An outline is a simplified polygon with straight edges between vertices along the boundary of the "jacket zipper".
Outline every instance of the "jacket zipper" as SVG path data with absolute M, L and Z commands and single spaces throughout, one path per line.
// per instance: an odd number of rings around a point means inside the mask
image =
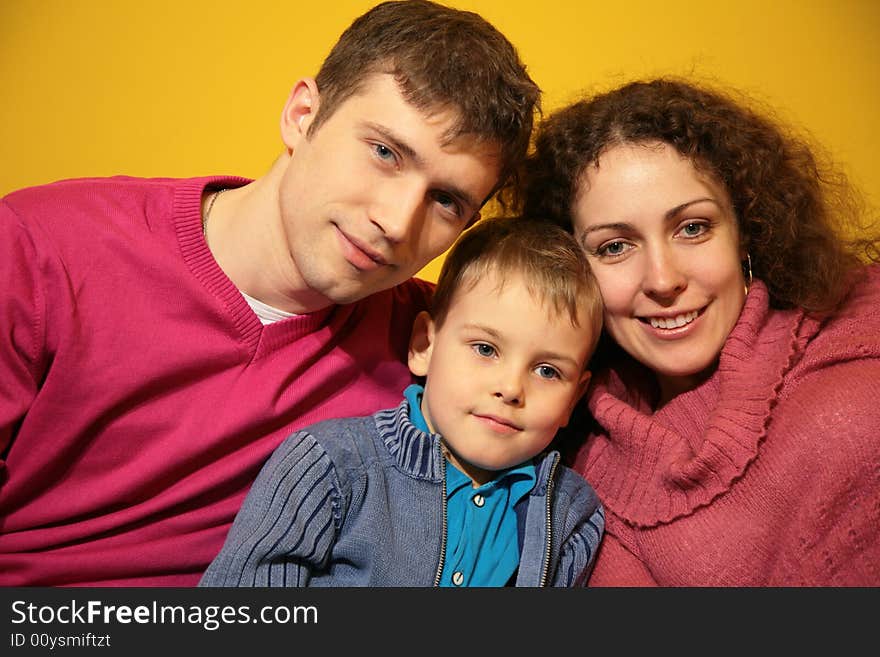
M 545 551 L 541 577 L 539 587 L 546 587 L 549 572 L 552 538 L 551 504 L 553 488 L 555 480 L 555 472 L 559 462 L 560 458 L 556 453 L 551 467 L 549 479 L 545 493 L 546 495 L 546 532 Z M 444 516 L 444 525 L 445 523 L 445 514 Z
M 441 546 L 438 566 L 436 572 L 433 586 L 438 587 L 440 582 L 442 570 L 444 566 L 447 536 L 447 509 L 446 469 L 446 456 L 441 453 L 442 507 L 442 531 Z

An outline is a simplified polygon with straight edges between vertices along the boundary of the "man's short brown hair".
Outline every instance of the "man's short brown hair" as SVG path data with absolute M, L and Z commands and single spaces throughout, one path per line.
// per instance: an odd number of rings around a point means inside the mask
M 540 111 L 540 89 L 529 76 L 514 47 L 498 30 L 476 13 L 455 9 L 424 0 L 404 0 L 381 3 L 355 20 L 344 32 L 325 60 L 316 77 L 321 103 L 310 129 L 311 134 L 347 99 L 359 91 L 370 76 L 380 73 L 393 74 L 406 101 L 425 113 L 450 109 L 457 115 L 449 140 L 464 134 L 500 147 L 501 163 L 498 189 L 516 184 L 530 141 L 535 114 Z

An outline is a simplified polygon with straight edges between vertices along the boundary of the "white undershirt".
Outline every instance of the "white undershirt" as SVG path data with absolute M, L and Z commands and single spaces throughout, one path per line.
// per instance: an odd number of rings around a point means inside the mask
M 296 314 L 281 310 L 268 305 L 250 296 L 243 292 L 241 292 L 245 300 L 257 316 L 263 325 L 268 325 L 280 320 L 295 316 Z

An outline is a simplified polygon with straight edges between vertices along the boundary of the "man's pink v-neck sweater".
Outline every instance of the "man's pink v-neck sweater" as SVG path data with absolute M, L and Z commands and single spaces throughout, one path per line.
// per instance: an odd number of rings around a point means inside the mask
M 239 186 L 248 181 L 240 178 L 144 179 L 118 178 L 66 181 L 16 192 L 0 201 L 0 278 L 3 288 L 0 339 L 0 585 L 193 586 L 221 547 L 241 502 L 269 453 L 293 430 L 327 418 L 367 414 L 394 405 L 411 378 L 404 360 L 414 314 L 426 307 L 431 286 L 415 280 L 347 306 L 338 306 L 263 326 L 212 256 L 201 234 L 200 203 L 203 188 Z

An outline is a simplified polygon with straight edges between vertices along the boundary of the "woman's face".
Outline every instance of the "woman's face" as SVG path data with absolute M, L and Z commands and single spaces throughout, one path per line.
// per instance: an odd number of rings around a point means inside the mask
M 691 389 L 712 372 L 723 345 L 741 313 L 745 295 L 737 223 L 728 193 L 722 185 L 697 171 L 691 161 L 679 155 L 671 146 L 657 142 L 646 144 L 626 144 L 612 147 L 586 169 L 574 210 L 574 233 L 586 251 L 601 290 L 605 306 L 605 326 L 612 337 L 631 355 L 656 373 L 661 387 L 661 404 L 682 391 Z

